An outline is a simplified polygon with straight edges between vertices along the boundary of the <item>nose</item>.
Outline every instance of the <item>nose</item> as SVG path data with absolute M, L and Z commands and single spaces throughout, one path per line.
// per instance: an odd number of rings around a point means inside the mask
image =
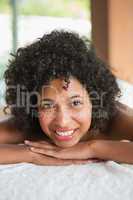
M 65 108 L 61 108 L 57 110 L 59 111 L 56 112 L 55 121 L 57 126 L 64 127 L 69 127 L 70 126 L 71 118 L 71 114 L 69 110 Z

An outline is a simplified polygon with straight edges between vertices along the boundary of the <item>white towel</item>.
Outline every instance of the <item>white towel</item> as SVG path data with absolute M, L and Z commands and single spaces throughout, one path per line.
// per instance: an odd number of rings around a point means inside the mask
M 82 165 L 76 165 L 52 167 L 46 166 L 38 166 L 31 164 L 21 163 L 23 164 L 0 165 L 0 200 L 88 200 L 133 200 L 133 165 L 121 164 L 111 161 L 106 162 L 94 163 Z

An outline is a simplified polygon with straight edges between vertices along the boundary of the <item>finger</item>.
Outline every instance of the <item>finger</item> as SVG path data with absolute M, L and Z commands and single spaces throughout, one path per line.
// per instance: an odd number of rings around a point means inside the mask
M 61 166 L 70 165 L 74 164 L 73 160 L 66 160 L 54 158 L 46 156 L 39 156 L 39 161 L 38 159 L 34 161 L 34 164 L 44 165 L 49 166 Z
M 130 142 L 130 140 L 119 140 L 122 142 Z
M 90 160 L 72 160 L 70 159 L 66 160 L 68 159 L 64 160 L 66 159 L 60 159 L 47 157 L 47 160 L 45 159 L 43 164 L 42 159 L 41 162 L 42 165 L 54 166 L 58 166 L 73 165 L 78 165 L 85 164 L 94 163 L 94 161 Z
M 70 158 L 69 156 L 69 158 L 59 154 L 61 153 L 59 152 L 57 152 L 50 149 L 44 149 L 31 147 L 30 150 L 36 153 L 38 153 L 48 156 L 52 156 L 53 158 L 51 159 L 56 159 L 60 160 L 59 159 L 64 161 L 65 160 L 69 161 L 71 160 L 73 164 L 83 164 L 90 163 L 103 162 L 103 160 L 98 159 L 94 158 L 90 159 L 82 159 Z
M 42 140 L 39 142 L 44 143 L 56 146 L 54 142 L 52 140 L 50 141 Z
M 73 163 L 73 161 L 71 160 L 65 160 L 57 159 L 49 158 L 48 162 L 47 160 L 47 165 L 49 165 L 54 166 L 52 165 L 57 166 L 61 166 L 62 165 L 63 166 L 68 165 L 72 165 Z
M 25 144 L 26 144 L 33 147 L 41 148 L 45 148 L 54 149 L 55 147 L 56 146 L 44 141 L 42 142 L 37 142 L 29 141 L 25 140 Z
M 54 156 L 54 151 L 51 149 L 45 148 L 31 147 L 30 146 L 30 150 L 33 152 L 42 154 L 50 156 Z
M 84 159 L 86 160 L 83 159 L 79 160 L 81 159 L 74 160 L 76 159 L 72 160 L 73 164 L 87 164 L 100 162 L 102 161 L 98 159 Z
M 45 140 L 38 140 L 37 142 L 44 144 L 55 145 L 53 142 L 49 142 Z
M 87 164 L 95 162 L 91 160 L 90 161 L 86 160 L 73 160 L 69 159 L 71 160 L 67 159 L 58 159 L 59 163 L 57 163 L 57 158 L 55 162 L 59 165 L 61 164 L 64 165 L 76 165 Z
M 42 144 L 50 144 L 50 145 L 52 144 L 45 141 L 40 140 L 36 141 L 25 140 L 24 143 L 26 144 L 30 144 L 28 145 L 33 144 L 39 144 L 37 143 Z
M 94 163 L 97 162 L 101 162 L 105 161 L 105 160 L 93 158 L 94 159 L 88 159 L 88 163 L 90 161 Z
M 34 164 L 42 165 L 49 166 L 62 166 L 71 165 L 74 163 L 72 161 L 64 160 L 66 161 L 60 160 L 46 160 L 48 161 L 44 160 L 45 161 L 42 160 L 40 161 L 34 162 Z
M 76 159 L 78 160 L 72 159 L 60 159 L 47 156 L 36 153 L 33 154 L 35 154 L 37 159 L 35 159 L 33 163 L 36 164 L 42 165 L 55 166 L 67 165 L 71 165 L 75 164 L 73 165 L 77 164 L 75 165 L 83 164 L 94 163 L 96 159 L 85 159 L 87 160 L 81 159 Z
M 60 159 L 58 158 L 63 159 L 72 159 L 72 158 L 63 156 L 60 152 L 61 152 L 59 147 L 59 150 L 57 146 L 55 149 L 53 148 L 54 149 L 44 148 L 30 147 L 30 150 L 33 152 L 43 154 L 45 155 L 54 157 Z
M 73 160 L 73 164 L 89 164 L 94 162 L 95 161 L 89 160 Z
M 60 147 L 52 148 L 54 149 L 44 148 L 32 147 L 34 146 L 30 147 L 30 150 L 36 153 L 44 154 L 45 155 L 50 156 L 61 159 L 80 159 L 80 158 L 76 156 L 78 155 L 73 154 L 70 150 L 70 152 L 66 149 L 61 149 Z M 84 159 L 86 158 L 81 158 Z

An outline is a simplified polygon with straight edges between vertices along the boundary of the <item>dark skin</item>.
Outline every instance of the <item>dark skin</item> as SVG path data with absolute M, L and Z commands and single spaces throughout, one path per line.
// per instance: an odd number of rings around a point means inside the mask
M 45 136 L 33 138 L 34 137 L 30 137 L 24 133 L 20 133 L 15 127 L 14 122 L 12 118 L 8 118 L 8 119 L 0 122 L 0 149 L 2 153 L 3 157 L 1 156 L 0 161 L 1 164 L 17 163 L 22 162 L 30 162 L 35 164 L 44 165 L 61 165 L 78 164 L 82 164 L 90 162 L 96 162 L 102 160 L 107 160 L 113 157 L 107 158 L 101 151 L 99 157 L 91 156 L 93 157 L 75 156 L 74 158 L 72 151 L 76 151 L 87 144 L 83 142 L 80 145 L 80 143 L 75 147 L 70 148 L 70 153 L 68 149 L 66 153 L 59 155 L 49 151 L 47 152 L 45 149 L 46 155 L 44 155 L 44 149 L 42 152 L 36 151 L 31 151 L 31 147 L 39 148 L 39 150 L 44 148 L 44 146 L 54 151 L 60 151 L 59 147 L 55 147 L 55 145 L 45 142 Z M 102 145 L 107 141 L 113 142 L 113 144 L 119 146 L 119 141 L 124 140 L 128 140 L 132 141 L 133 137 L 133 110 L 125 105 L 121 104 L 122 103 L 117 103 L 117 107 L 118 111 L 117 115 L 114 117 L 108 129 L 108 134 L 102 133 L 95 134 L 95 136 L 91 133 L 87 141 L 100 141 L 103 143 L 98 145 Z M 127 161 L 122 159 L 118 160 L 114 155 L 114 160 L 120 162 L 133 163 L 130 158 Z M 40 143 L 36 142 L 32 142 L 27 144 L 19 145 L 17 144 L 24 143 L 25 140 L 36 141 L 41 141 Z M 101 147 L 110 153 L 110 149 L 106 148 L 106 144 Z M 8 156 L 10 150 L 10 155 L 7 159 L 7 154 Z M 110 145 L 113 146 L 109 143 L 107 147 Z

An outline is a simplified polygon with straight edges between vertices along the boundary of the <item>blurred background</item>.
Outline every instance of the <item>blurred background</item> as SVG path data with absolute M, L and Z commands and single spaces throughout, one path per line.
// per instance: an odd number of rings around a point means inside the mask
M 40 0 L 0 0 L 0 25 L 1 29 L 0 38 L 0 77 L 2 80 L 3 73 L 4 71 L 11 52 L 15 52 L 17 48 L 31 42 L 37 38 L 42 36 L 46 32 L 48 32 L 54 29 L 66 29 L 73 30 L 80 33 L 80 34 L 85 35 L 90 37 L 91 28 L 90 23 L 90 2 L 87 0 Z
M 133 25 L 132 21 L 133 17 L 133 0 L 69 0 L 0 0 L 0 25 L 1 29 L 0 34 L 0 107 L 5 105 L 4 99 L 5 85 L 3 79 L 3 75 L 10 57 L 10 53 L 14 53 L 18 47 L 23 46 L 34 41 L 37 38 L 41 37 L 44 33 L 49 32 L 54 29 L 59 29 L 72 30 L 77 32 L 81 35 L 84 35 L 93 41 L 95 47 L 98 55 L 111 66 L 113 73 L 117 76 L 119 84 L 124 94 L 122 101 L 132 107 L 133 107 L 133 54 Z

